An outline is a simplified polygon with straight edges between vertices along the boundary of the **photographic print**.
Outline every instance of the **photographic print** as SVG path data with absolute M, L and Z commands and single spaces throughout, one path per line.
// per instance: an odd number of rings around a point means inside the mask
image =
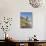
M 20 15 L 20 27 L 23 28 L 32 28 L 32 12 L 21 12 Z

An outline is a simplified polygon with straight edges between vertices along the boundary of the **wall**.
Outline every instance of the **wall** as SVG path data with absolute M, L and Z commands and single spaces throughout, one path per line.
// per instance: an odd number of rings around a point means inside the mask
M 45 8 L 40 8 L 42 7 L 38 8 L 35 8 L 31 7 L 28 0 L 19 0 L 21 1 L 15 0 L 0 0 L 0 18 L 5 16 L 8 17 L 12 17 L 13 18 L 12 22 L 13 20 L 12 25 L 10 31 L 7 32 L 11 35 L 9 36 L 12 37 L 15 39 L 16 38 L 18 40 L 26 40 L 30 38 L 28 37 L 32 37 L 35 33 L 36 34 L 38 39 L 40 40 L 44 40 L 45 38 L 45 33 L 44 35 L 45 31 L 45 18 L 46 12 L 45 14 L 46 10 Z M 33 13 L 33 28 L 31 29 L 21 29 L 20 26 L 20 12 L 22 11 L 28 11 Z M 1 40 L 3 38 L 4 39 L 1 35 L 0 38 Z M 5 34 L 1 31 L 0 35 L 1 34 L 2 35 L 1 33 Z

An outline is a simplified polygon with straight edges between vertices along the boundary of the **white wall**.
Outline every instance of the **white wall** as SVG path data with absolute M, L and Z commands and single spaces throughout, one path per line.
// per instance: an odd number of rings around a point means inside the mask
M 45 15 L 46 9 L 45 8 L 41 8 L 36 10 L 35 8 L 34 15 L 34 20 L 33 18 L 34 22 L 34 29 L 33 30 L 35 34 L 36 34 L 38 39 L 43 40 L 45 40 L 46 35 L 45 37 L 44 33 L 45 35 L 45 17 L 46 13 Z
M 45 18 L 46 12 L 45 14 L 46 10 L 45 8 L 32 8 L 30 5 L 28 0 L 19 0 L 21 1 L 15 0 L 0 0 L 0 17 L 6 16 L 7 17 L 12 17 L 13 19 L 12 25 L 10 31 L 7 32 L 11 35 L 13 35 L 10 37 L 14 37 L 14 40 L 16 38 L 18 40 L 26 40 L 30 37 L 31 37 L 35 34 L 36 34 L 38 39 L 40 40 L 44 40 L 46 38 L 44 37 L 46 33 L 45 32 Z M 29 12 L 28 11 L 33 13 L 33 25 L 32 29 L 21 29 L 20 26 L 20 12 L 23 12 L 21 11 L 27 12 L 25 11 Z M 0 39 L 2 39 L 2 36 L 0 36 Z M 2 34 L 2 31 L 1 32 Z M 45 33 L 45 34 L 44 35 L 44 33 Z

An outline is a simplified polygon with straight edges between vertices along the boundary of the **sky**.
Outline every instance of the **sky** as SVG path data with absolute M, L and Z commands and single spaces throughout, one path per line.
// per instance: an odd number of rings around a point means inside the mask
M 32 18 L 32 12 L 23 12 L 19 13 L 22 14 L 20 15 L 25 17 L 28 16 L 31 20 Z

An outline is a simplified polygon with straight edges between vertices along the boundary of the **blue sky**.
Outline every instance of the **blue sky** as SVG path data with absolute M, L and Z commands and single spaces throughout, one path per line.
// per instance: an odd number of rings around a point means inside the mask
M 24 17 L 28 16 L 31 20 L 32 18 L 32 12 L 21 12 L 21 14 L 20 12 L 21 16 L 26 16 Z

